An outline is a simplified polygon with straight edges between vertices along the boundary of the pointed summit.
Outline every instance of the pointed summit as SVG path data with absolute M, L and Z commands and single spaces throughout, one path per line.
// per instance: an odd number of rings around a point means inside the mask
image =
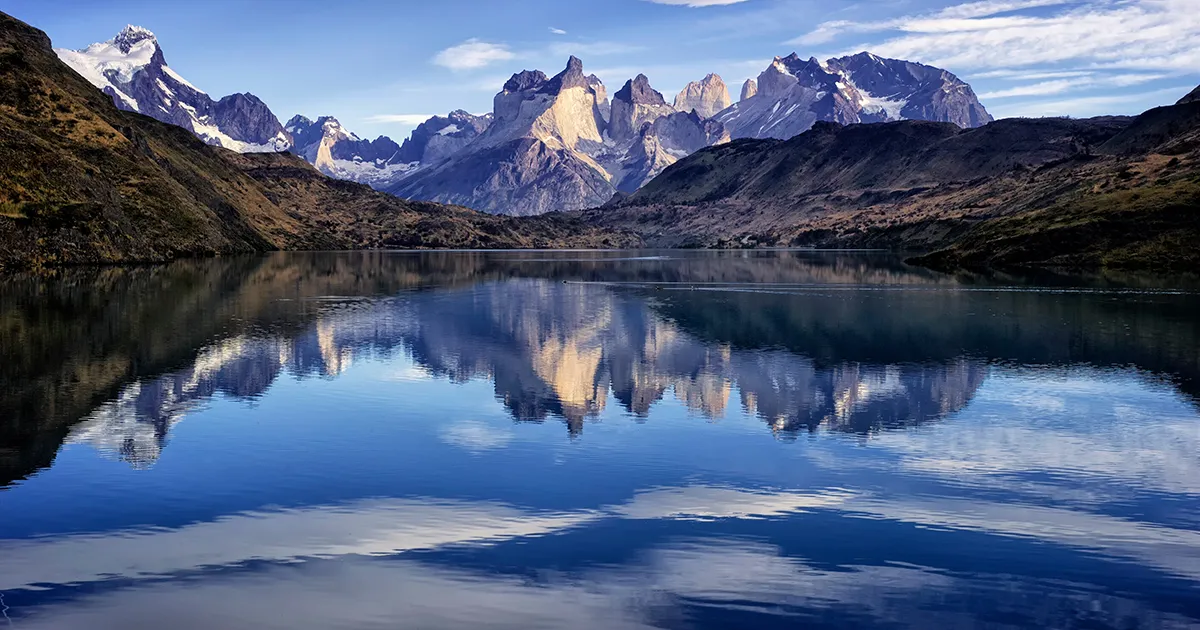
M 156 41 L 154 33 L 143 27 L 131 25 L 127 25 L 123 30 L 119 32 L 112 42 L 122 53 L 129 54 L 133 47 L 142 42 L 147 41 Z
M 516 73 L 507 81 L 503 87 L 503 92 L 518 92 L 526 90 L 539 88 L 545 84 L 548 79 L 544 73 L 538 70 L 523 70 L 522 72 Z
M 689 83 L 676 97 L 674 103 L 675 109 L 685 113 L 694 111 L 703 119 L 710 118 L 731 105 L 731 98 L 727 87 L 719 75 L 710 73 L 702 81 Z
M 589 82 L 583 71 L 583 62 L 575 56 L 570 56 L 565 69 L 550 79 L 539 91 L 543 93 L 558 94 L 564 90 L 576 87 L 589 87 Z
M 664 97 L 650 86 L 649 79 L 644 74 L 640 74 L 628 81 L 614 96 L 614 100 L 621 100 L 631 104 L 658 105 L 667 105 Z
M 752 78 L 746 80 L 742 88 L 739 101 L 744 101 L 757 95 L 758 93 L 758 82 Z
M 650 86 L 649 79 L 642 73 L 628 81 L 613 97 L 611 108 L 609 132 L 610 137 L 618 142 L 634 138 L 645 123 L 652 122 L 656 119 L 676 112 L 675 108 L 667 104 L 661 93 L 657 92 Z
M 118 108 L 139 113 L 189 130 L 207 143 L 240 152 L 276 152 L 291 147 L 291 138 L 265 103 L 250 94 L 233 94 L 217 101 L 190 83 L 169 67 L 154 33 L 143 27 L 128 25 L 110 40 L 93 44 L 82 50 L 55 49 L 58 58 L 111 98 Z

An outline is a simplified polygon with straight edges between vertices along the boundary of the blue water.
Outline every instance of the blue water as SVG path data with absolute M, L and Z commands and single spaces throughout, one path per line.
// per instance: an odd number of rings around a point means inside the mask
M 546 628 L 1200 628 L 1200 291 L 1191 279 L 1037 273 L 948 275 L 914 268 L 887 254 L 788 252 L 467 252 L 457 253 L 286 254 L 0 278 L 0 628 Z

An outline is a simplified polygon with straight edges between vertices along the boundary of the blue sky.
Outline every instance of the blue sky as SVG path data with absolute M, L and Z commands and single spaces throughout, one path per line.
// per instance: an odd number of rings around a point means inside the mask
M 249 91 L 264 99 L 284 122 L 294 114 L 333 115 L 362 136 L 406 136 L 420 117 L 461 109 L 479 113 L 491 111 L 491 98 L 514 71 L 537 68 L 555 74 L 574 53 L 615 92 L 625 80 L 642 71 L 669 100 L 687 83 L 713 71 L 724 77 L 735 98 L 743 80 L 761 73 L 773 56 L 792 53 L 823 58 L 861 50 L 938 65 L 969 81 L 995 116 L 1131 114 L 1176 100 L 1200 82 L 1200 0 L 923 0 L 836 2 L 832 0 L 454 0 L 424 1 L 344 0 L 340 2 L 206 0 L 198 4 L 152 0 L 7 0 L 2 10 L 47 31 L 58 47 L 78 48 L 110 38 L 129 22 L 155 31 L 171 68 L 214 96 Z

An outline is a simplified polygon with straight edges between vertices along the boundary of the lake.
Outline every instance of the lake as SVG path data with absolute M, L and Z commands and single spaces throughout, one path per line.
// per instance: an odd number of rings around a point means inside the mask
M 1194 279 L 1109 275 L 935 273 L 883 253 L 774 251 L 484 252 L 283 254 L 179 262 L 163 266 L 82 269 L 0 278 L 0 629 L 382 628 L 1200 628 L 1200 287 Z

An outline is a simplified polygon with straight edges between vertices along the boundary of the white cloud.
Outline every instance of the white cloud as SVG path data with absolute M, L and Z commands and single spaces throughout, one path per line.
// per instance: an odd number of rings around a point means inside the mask
M 891 20 L 867 22 L 841 20 L 822 23 L 809 33 L 789 41 L 789 44 L 811 45 L 827 43 L 844 33 L 870 33 L 912 29 L 920 25 L 933 30 L 982 28 L 980 18 L 1033 8 L 1067 4 L 1072 0 L 1029 0 L 995 1 L 989 0 L 952 6 L 933 13 L 920 16 L 909 16 Z M 1025 17 L 998 18 L 1012 25 L 1021 24 Z
M 470 39 L 463 43 L 446 49 L 438 53 L 432 61 L 436 64 L 454 70 L 465 70 L 485 67 L 493 63 L 514 59 L 515 55 L 506 45 L 486 42 L 476 39 Z
M 505 448 L 513 438 L 511 430 L 499 430 L 480 422 L 468 421 L 447 426 L 441 433 L 440 437 L 445 442 L 473 453 L 480 453 L 485 451 Z
M 839 506 L 855 496 L 845 491 L 813 492 L 762 491 L 728 487 L 694 486 L 656 488 L 640 492 L 624 504 L 564 512 L 544 512 L 493 502 L 475 502 L 447 499 L 382 499 L 290 509 L 271 509 L 233 514 L 172 529 L 140 529 L 29 540 L 0 541 L 0 557 L 4 558 L 4 571 L 0 572 L 0 592 L 39 583 L 60 584 L 100 580 L 116 576 L 132 579 L 158 577 L 206 567 L 233 566 L 256 560 L 291 563 L 310 558 L 330 558 L 349 555 L 378 556 L 464 544 L 482 545 L 522 537 L 545 535 L 578 527 L 603 518 L 696 520 L 722 518 L 759 518 Z
M 874 52 L 891 57 L 911 59 L 953 69 L 1030 67 L 1043 64 L 1080 63 L 1099 68 L 1140 68 L 1194 72 L 1200 65 L 1200 11 L 1196 11 L 1195 0 L 1132 0 L 1116 3 L 1099 0 L 1071 3 L 1031 0 L 1027 2 L 992 2 L 958 5 L 933 15 L 913 16 L 882 22 L 857 23 L 829 22 L 795 41 L 803 43 L 826 42 L 845 32 L 901 32 L 899 36 L 869 45 Z M 981 16 L 990 7 L 1021 5 L 1025 7 L 1063 5 L 1061 10 L 1047 15 Z
M 417 126 L 433 117 L 433 115 L 425 114 L 383 114 L 370 116 L 365 121 L 372 123 L 395 123 L 407 126 Z
M 1123 74 L 1103 77 L 1090 77 L 1066 78 L 1030 84 L 979 94 L 980 99 L 998 99 L 1031 96 L 1040 96 L 1060 94 L 1077 89 L 1103 87 L 1126 87 L 1166 78 L 1164 74 Z
M 569 33 L 565 30 L 554 27 L 549 27 L 549 32 L 556 35 L 566 35 Z
M 1111 114 L 1116 109 L 1131 112 L 1138 112 L 1167 103 L 1173 102 L 1188 93 L 1195 86 L 1178 86 L 1158 90 L 1120 94 L 1091 96 L 1048 101 L 1021 102 L 1002 108 L 997 108 L 993 113 L 1000 117 L 1090 116 Z
M 984 17 L 1004 13 L 1042 7 L 1077 3 L 1080 0 L 985 0 L 948 7 L 936 13 L 934 17 L 945 18 L 971 18 Z
M 969 74 L 970 78 L 975 79 L 1033 80 L 1039 80 L 1082 77 L 1093 76 L 1096 71 L 1084 70 L 1042 71 L 1033 71 L 1022 69 L 1020 70 L 995 70 Z
M 702 7 L 731 5 L 747 1 L 748 0 L 645 0 L 645 1 L 659 4 L 677 6 L 685 6 L 693 8 Z

